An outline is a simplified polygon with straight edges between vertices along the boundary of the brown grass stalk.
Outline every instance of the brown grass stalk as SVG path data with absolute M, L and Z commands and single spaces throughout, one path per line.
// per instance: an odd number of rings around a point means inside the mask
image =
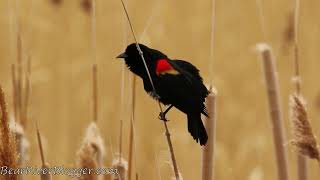
M 132 92 L 131 97 L 132 95 L 131 110 L 131 117 L 130 126 L 129 143 L 128 166 L 128 180 L 131 180 L 132 176 L 133 153 L 135 140 L 134 137 L 134 132 L 135 114 L 135 108 L 136 102 L 135 98 L 136 94 L 136 78 L 133 74 L 132 79 Z
M 93 91 L 92 89 L 93 94 L 92 98 L 93 108 L 93 119 L 96 123 L 98 119 L 98 86 L 97 69 L 97 64 L 94 64 L 92 68 L 92 72 L 93 74 L 92 76 L 93 80 L 92 78 L 93 85 L 92 83 Z
M 39 148 L 40 155 L 42 164 L 41 166 L 42 168 L 46 168 L 48 169 L 50 167 L 48 163 L 47 164 L 45 160 L 44 153 L 42 143 L 41 136 L 38 126 L 38 124 L 36 124 L 36 129 L 37 137 Z M 40 179 L 43 180 L 51 180 L 52 178 L 51 174 L 47 173 L 46 174 L 42 173 L 41 175 L 40 173 Z
M 204 146 L 202 155 L 202 180 L 212 180 L 214 176 L 214 156 L 216 132 L 216 90 L 210 87 L 210 93 L 207 98 L 206 101 L 207 106 L 209 113 L 209 118 L 206 119 L 205 124 L 206 129 L 208 133 L 208 140 L 209 140 L 205 146 Z
M 270 117 L 273 133 L 273 138 L 275 147 L 276 161 L 278 169 L 278 180 L 289 180 L 287 153 L 284 147 L 285 139 L 285 134 L 283 125 L 283 121 L 281 108 L 280 103 L 280 98 L 279 83 L 275 65 L 275 59 L 272 53 L 270 45 L 265 44 L 257 44 L 257 48 L 261 54 L 264 73 L 265 75 L 265 81 L 267 90 L 269 106 Z
M 298 180 L 308 180 L 308 161 L 307 157 L 313 158 L 319 160 L 319 151 L 317 143 L 315 138 L 313 134 L 311 126 L 308 120 L 307 113 L 303 97 L 301 91 L 302 86 L 301 83 L 300 69 L 299 56 L 298 28 L 299 28 L 299 18 L 300 0 L 295 0 L 294 9 L 292 10 L 291 17 L 289 24 L 291 32 L 291 42 L 293 42 L 294 71 L 294 75 L 293 80 L 295 87 L 295 94 L 291 95 L 290 100 L 290 114 L 291 122 L 292 126 L 293 138 L 292 144 L 296 147 L 297 151 L 297 164 Z
M 23 91 L 23 95 L 21 96 L 23 99 L 23 104 L 21 110 L 22 111 L 21 113 L 23 117 L 22 116 L 23 122 L 23 126 L 25 129 L 27 125 L 28 115 L 29 99 L 30 95 L 30 83 L 31 65 L 31 58 L 29 55 L 26 60 L 27 66 L 25 69 Z
M 22 121 L 22 116 L 21 112 L 22 104 L 22 74 L 23 76 L 22 69 L 22 41 L 21 36 L 18 32 L 17 43 L 17 78 L 17 87 L 16 85 L 17 93 L 17 99 L 16 97 L 17 103 L 18 115 L 16 120 L 23 125 L 25 124 Z
M 17 88 L 17 81 L 16 72 L 16 68 L 15 64 L 12 64 L 11 69 L 12 80 L 13 94 L 13 105 L 14 115 L 14 119 L 18 119 L 18 109 L 17 98 L 18 98 L 17 95 L 18 97 L 17 93 L 18 95 Z
M 14 135 L 10 130 L 9 125 L 9 121 L 4 91 L 0 85 L 0 107 L 1 111 L 0 128 L 0 167 L 6 166 L 12 168 L 16 168 L 18 164 L 18 160 L 16 148 L 16 144 Z M 5 178 L 9 180 L 15 180 L 18 178 L 17 175 L 12 174 L 14 175 L 6 175 Z
M 155 93 L 157 92 L 155 88 L 153 80 L 151 76 L 148 68 L 142 51 L 140 47 L 132 24 L 126 7 L 123 0 L 120 0 L 124 11 L 128 21 L 136 46 L 140 56 L 143 63 L 148 76 L 148 78 L 152 86 L 153 92 Z M 173 167 L 176 180 L 179 180 L 179 171 L 176 160 L 172 143 L 169 130 L 167 124 L 167 120 L 165 119 L 163 119 L 163 123 L 165 128 L 165 133 L 171 157 Z M 160 112 L 163 113 L 162 107 L 160 102 L 158 99 L 158 104 Z
M 81 146 L 77 153 L 77 157 L 76 161 L 77 167 L 82 168 L 92 168 L 103 167 L 104 151 L 105 153 L 104 143 L 99 131 L 99 130 L 95 122 L 91 122 L 88 127 L 86 131 L 86 133 Z M 84 180 L 97 180 L 98 176 L 95 174 L 88 174 L 80 177 L 79 179 Z

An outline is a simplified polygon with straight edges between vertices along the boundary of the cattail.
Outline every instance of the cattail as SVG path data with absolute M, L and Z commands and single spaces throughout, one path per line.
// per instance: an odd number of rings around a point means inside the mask
M 205 126 L 208 133 L 208 141 L 203 150 L 202 165 L 202 180 L 211 180 L 213 179 L 214 169 L 214 153 L 215 143 L 216 123 L 216 96 L 217 92 L 211 86 L 210 88 L 210 93 L 206 99 L 207 107 L 209 111 L 209 117 L 205 122 Z
M 271 47 L 268 45 L 263 43 L 257 45 L 257 50 L 261 53 L 263 66 L 265 77 L 265 81 L 267 90 L 269 106 L 271 124 L 272 124 L 274 144 L 275 146 L 276 159 L 278 170 L 278 180 L 289 180 L 287 154 L 285 148 L 284 149 L 285 136 L 283 124 L 282 114 L 280 104 L 280 95 L 278 78 L 275 65 L 275 60 L 271 51 Z
M 8 113 L 7 113 L 5 97 L 2 87 L 0 85 L 0 108 L 1 112 L 0 127 L 0 167 L 6 166 L 12 168 L 16 168 L 18 163 L 17 153 L 16 148 L 16 144 L 14 135 L 11 130 L 10 132 L 9 124 Z M 15 180 L 17 180 L 18 176 L 14 174 L 12 175 L 6 175 L 6 179 Z
M 27 160 L 29 160 L 28 153 L 28 149 L 29 151 L 30 144 L 28 140 L 25 135 L 24 129 L 20 123 L 16 122 L 14 121 L 16 120 L 11 120 L 9 125 L 10 127 L 10 129 L 15 136 L 16 140 L 16 147 L 18 155 L 18 161 L 19 167 L 24 167 Z
M 113 168 L 117 169 L 118 173 L 117 174 L 113 174 L 113 180 L 125 180 L 127 179 L 128 163 L 125 159 L 119 157 L 115 157 L 113 160 L 112 165 Z
M 320 161 L 320 155 L 317 142 L 312 130 L 307 114 L 303 97 L 299 96 L 295 94 L 290 97 L 290 116 L 292 125 L 293 133 L 293 139 L 290 143 L 295 146 L 297 151 L 300 155 L 303 155 L 308 157 L 312 159 L 317 159 L 315 160 Z
M 78 152 L 77 153 L 77 161 L 76 163 L 79 168 L 94 168 L 101 167 L 103 166 L 104 152 L 105 152 L 104 143 L 99 131 L 99 130 L 95 122 L 91 122 L 88 127 L 86 131 L 86 134 L 84 138 L 81 146 Z M 87 180 L 94 180 L 98 179 L 98 175 L 94 174 L 86 175 L 84 175 L 80 177 L 80 179 Z

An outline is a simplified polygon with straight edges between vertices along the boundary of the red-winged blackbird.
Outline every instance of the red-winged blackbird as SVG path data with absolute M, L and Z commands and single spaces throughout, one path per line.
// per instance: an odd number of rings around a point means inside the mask
M 135 44 L 130 44 L 126 49 L 124 53 L 120 54 L 117 58 L 124 58 L 127 67 L 135 74 L 142 78 L 144 84 L 144 88 L 152 97 L 158 99 L 161 103 L 171 106 L 162 115 L 160 112 L 160 116 L 164 117 L 171 107 L 175 107 L 187 115 L 188 123 L 188 130 L 193 137 L 197 142 L 200 141 L 200 145 L 205 145 L 208 138 L 206 131 L 201 119 L 201 113 L 208 117 L 208 114 L 204 102 L 209 92 L 205 86 L 197 68 L 188 62 L 181 60 L 171 60 L 163 53 L 157 50 L 148 47 L 142 44 L 139 44 L 155 87 L 156 92 L 154 92 L 146 70 L 144 64 Z

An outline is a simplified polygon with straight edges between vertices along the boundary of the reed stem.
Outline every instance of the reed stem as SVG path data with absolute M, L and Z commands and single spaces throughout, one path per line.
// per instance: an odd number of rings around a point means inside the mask
M 212 180 L 214 176 L 214 156 L 215 148 L 216 128 L 216 91 L 211 88 L 210 89 L 210 93 L 206 99 L 207 107 L 209 111 L 209 117 L 205 122 L 205 126 L 208 133 L 208 140 L 209 140 L 203 149 L 202 166 L 202 180 Z
M 130 125 L 129 143 L 129 151 L 128 168 L 128 180 L 131 180 L 132 176 L 133 153 L 133 149 L 135 139 L 134 138 L 134 130 L 135 114 L 135 110 L 136 100 L 135 101 L 136 92 L 135 94 L 136 89 L 136 85 L 135 87 L 136 82 L 136 78 L 134 75 L 132 78 L 132 99 L 131 106 L 132 104 L 131 112 L 132 110 Z
M 282 113 L 280 103 L 280 99 L 279 82 L 276 70 L 275 63 L 275 59 L 272 53 L 270 46 L 266 44 L 258 44 L 257 46 L 262 56 L 262 60 L 265 77 L 265 81 L 267 90 L 268 97 L 270 118 L 272 126 L 274 143 L 275 147 L 276 160 L 278 169 L 278 180 L 289 180 L 288 167 L 287 153 L 284 147 L 285 141 L 285 136 L 283 124 Z
M 154 93 L 157 94 L 157 92 L 155 88 L 153 80 L 151 76 L 142 51 L 140 47 L 137 39 L 135 33 L 133 26 L 131 22 L 130 17 L 128 13 L 125 5 L 123 0 L 120 0 L 122 4 L 123 8 L 127 18 L 131 31 L 135 41 L 136 47 L 138 51 L 145 68 L 147 74 L 150 82 L 152 86 L 153 90 Z M 174 171 L 176 178 L 176 180 L 179 180 L 179 172 L 175 157 L 174 152 L 173 146 L 171 141 L 170 134 L 167 124 L 167 120 L 165 118 L 163 121 L 165 129 L 165 133 L 166 135 L 169 148 L 173 165 L 174 167 Z M 158 101 L 158 105 L 161 113 L 163 113 L 162 107 L 159 100 Z

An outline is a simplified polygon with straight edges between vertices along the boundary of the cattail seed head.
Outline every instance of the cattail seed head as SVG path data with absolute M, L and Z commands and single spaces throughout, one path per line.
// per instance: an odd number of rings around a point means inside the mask
M 293 130 L 293 139 L 291 142 L 292 145 L 296 147 L 297 152 L 312 159 L 320 160 L 319 146 L 318 145 L 315 137 L 312 131 L 311 125 L 308 119 L 307 113 L 305 105 L 306 104 L 302 96 L 300 96 L 295 94 L 290 97 L 290 116 L 292 124 Z
M 113 168 L 117 169 L 118 173 L 119 174 L 114 174 L 113 176 L 113 180 L 123 180 L 127 179 L 128 166 L 128 162 L 123 158 L 117 157 L 113 159 L 112 166 Z

